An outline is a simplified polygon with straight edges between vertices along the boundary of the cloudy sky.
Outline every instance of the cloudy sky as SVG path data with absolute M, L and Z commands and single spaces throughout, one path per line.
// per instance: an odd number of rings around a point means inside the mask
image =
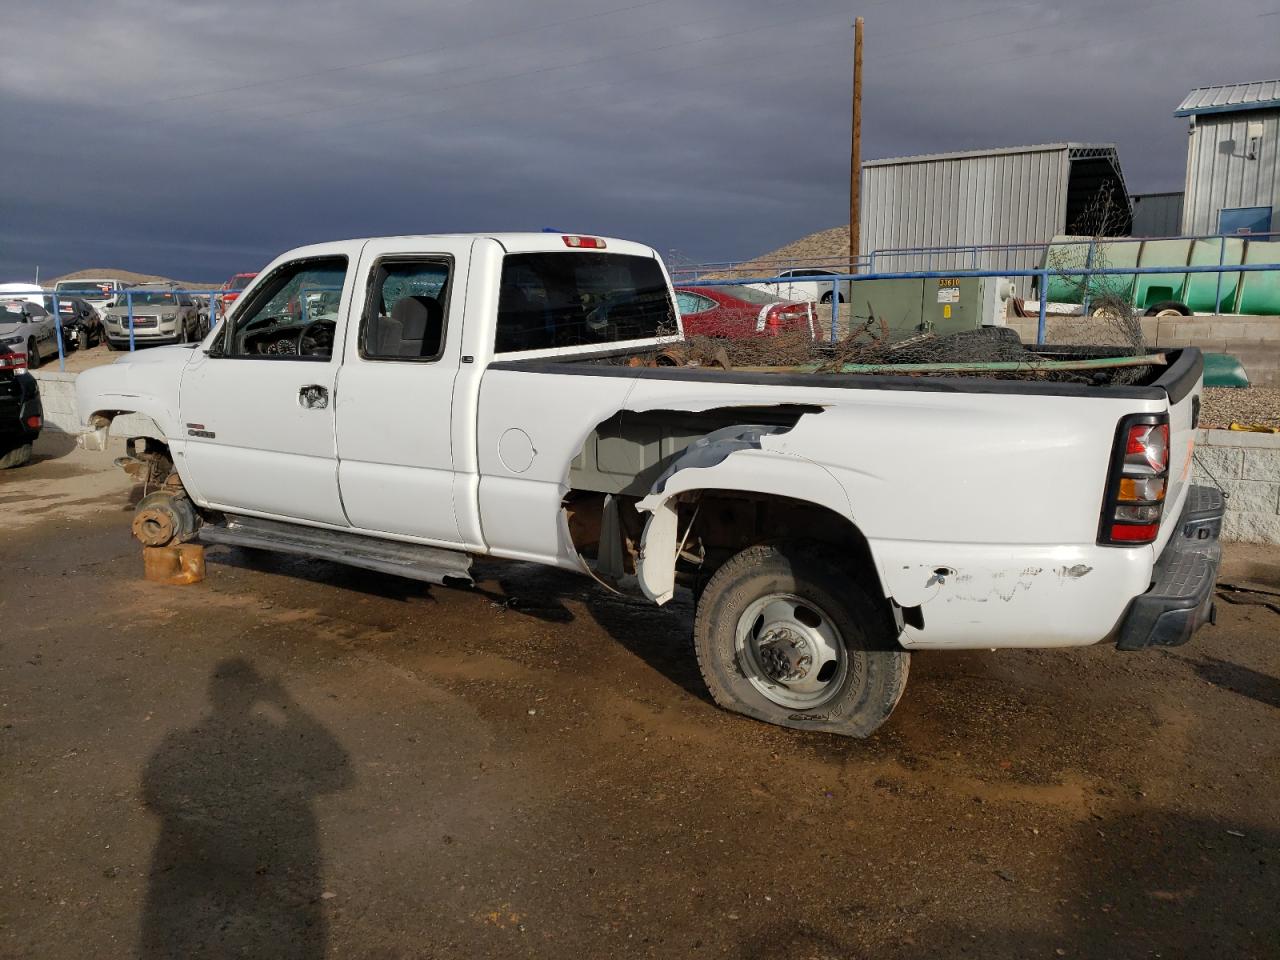
M 700 260 L 751 256 L 846 218 L 852 16 L 866 17 L 863 158 L 1064 140 L 1117 143 L 1131 192 L 1182 188 L 1186 123 L 1170 114 L 1191 87 L 1280 75 L 1280 0 L 593 0 L 256 0 L 29 0 L 7 8 L 0 71 L 0 281 L 92 267 L 118 267 L 199 280 L 219 280 L 302 243 L 364 235 L 552 227 L 633 238 Z

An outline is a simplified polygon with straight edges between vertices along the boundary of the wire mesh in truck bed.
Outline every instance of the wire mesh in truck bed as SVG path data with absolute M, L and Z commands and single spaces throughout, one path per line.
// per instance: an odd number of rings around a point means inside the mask
M 664 365 L 681 366 L 690 365 L 783 372 L 889 374 L 919 376 L 966 376 L 1095 384 L 1136 384 L 1150 381 L 1154 367 L 1163 365 L 1163 355 L 1145 353 L 1138 342 L 1113 346 L 1024 346 L 1013 329 L 1000 327 L 986 327 L 939 337 L 929 334 L 893 341 L 865 328 L 835 343 L 815 340 L 802 331 L 738 339 L 691 337 L 658 353 L 617 358 L 616 362 L 637 366 Z

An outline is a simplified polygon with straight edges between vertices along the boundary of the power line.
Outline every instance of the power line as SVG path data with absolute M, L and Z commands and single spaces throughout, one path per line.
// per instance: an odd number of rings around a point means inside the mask
M 754 27 L 632 50 L 624 54 L 613 52 L 567 63 L 559 63 L 422 90 L 413 90 L 391 95 L 382 95 L 342 105 L 336 109 L 347 109 L 370 103 L 386 103 L 390 101 L 435 94 L 555 72 L 620 59 L 621 57 L 655 53 L 676 48 L 687 47 L 753 34 L 787 25 L 806 23 L 847 14 L 829 10 L 823 13 L 804 18 L 790 17 L 784 21 L 776 21 Z M 332 112 L 334 108 L 327 106 L 303 111 L 255 116 L 247 119 L 270 121 L 293 119 L 299 117 Z M 332 126 L 324 129 L 346 129 L 423 116 L 423 113 L 402 113 L 391 116 Z
M 372 66 L 378 66 L 434 53 L 447 52 L 538 32 L 549 29 L 665 4 L 676 0 L 642 0 L 627 6 L 612 8 L 541 24 L 537 26 L 484 37 L 477 40 L 416 50 L 396 55 L 334 66 L 315 71 L 283 77 L 271 78 L 225 87 L 178 95 L 137 104 L 138 108 L 185 101 L 232 92 L 294 82 Z M 468 4 L 474 0 L 463 0 Z
M 245 112 L 245 108 L 238 105 L 201 113 L 201 119 L 231 113 L 235 113 L 248 120 L 271 119 L 283 119 L 352 108 L 372 103 L 384 103 L 393 100 L 457 89 L 470 85 L 488 83 L 500 78 L 516 78 L 545 70 L 566 69 L 580 64 L 649 52 L 649 47 L 569 64 L 559 64 L 506 74 L 499 77 L 478 78 L 437 88 L 415 89 L 392 95 L 383 94 L 337 105 L 292 112 L 274 113 Z M 631 39 L 657 33 L 668 34 L 672 31 L 722 19 L 724 13 L 680 23 L 665 24 L 661 27 L 622 35 L 613 39 Z M 456 74 L 458 68 L 446 66 L 440 69 L 417 74 L 417 78 Z M 251 104 L 250 109 L 291 103 L 299 97 L 294 95 L 263 103 Z M 166 122 L 162 117 L 146 121 L 143 125 Z M 773 0 L 772 7 L 790 0 Z
M 569 63 L 560 63 L 421 90 L 414 90 L 392 95 L 383 95 L 341 105 L 337 109 L 343 110 L 371 103 L 384 103 L 416 96 L 432 95 L 544 74 L 632 56 L 734 38 L 786 26 L 812 22 L 836 16 L 832 11 L 804 18 L 793 18 L 690 40 L 672 42 L 630 51 L 624 54 L 611 53 Z M 900 55 L 923 52 L 940 47 L 951 47 L 1009 37 L 1049 29 L 1045 24 L 1040 23 L 998 34 L 985 34 L 960 40 L 947 40 L 906 49 L 884 50 L 870 62 L 875 64 Z M 437 115 L 453 109 L 459 104 L 451 103 L 429 111 L 399 112 L 391 115 L 323 126 L 324 131 L 348 130 Z M 248 119 L 256 121 L 276 121 L 332 112 L 335 108 L 327 106 L 302 111 L 254 116 Z M 644 77 L 564 88 L 563 92 L 612 86 L 622 83 L 633 84 L 654 75 L 650 74 Z M 734 63 L 732 58 L 715 64 L 699 64 L 655 74 L 660 76 Z M 1139 9 L 1186 0 L 1152 0 Z M 864 9 L 881 5 L 892 0 L 878 0 L 878 2 L 864 5 Z M 1108 0 L 1090 7 L 1106 7 L 1110 5 Z

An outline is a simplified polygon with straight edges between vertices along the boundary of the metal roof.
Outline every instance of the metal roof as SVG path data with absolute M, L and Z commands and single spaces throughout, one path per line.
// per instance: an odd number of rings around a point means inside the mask
M 1280 109 L 1280 79 L 1201 87 L 1190 92 L 1175 111 L 1174 116 L 1182 117 L 1203 114 L 1222 113 L 1261 109 Z
M 1069 151 L 1072 159 L 1089 156 L 1102 156 L 1115 153 L 1115 144 L 1094 144 L 1070 142 L 1044 144 L 1016 146 L 944 153 L 886 158 L 862 162 L 862 167 L 870 167 L 996 156 L 1003 155 L 1060 151 Z

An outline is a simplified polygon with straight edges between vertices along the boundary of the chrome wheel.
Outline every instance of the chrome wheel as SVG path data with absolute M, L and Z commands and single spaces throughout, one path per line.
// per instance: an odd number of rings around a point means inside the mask
M 840 691 L 848 670 L 848 658 L 844 643 L 831 618 L 814 603 L 791 594 L 769 594 L 751 603 L 739 618 L 735 633 L 735 651 L 740 669 L 754 688 L 771 702 L 792 709 L 812 709 L 824 705 Z

